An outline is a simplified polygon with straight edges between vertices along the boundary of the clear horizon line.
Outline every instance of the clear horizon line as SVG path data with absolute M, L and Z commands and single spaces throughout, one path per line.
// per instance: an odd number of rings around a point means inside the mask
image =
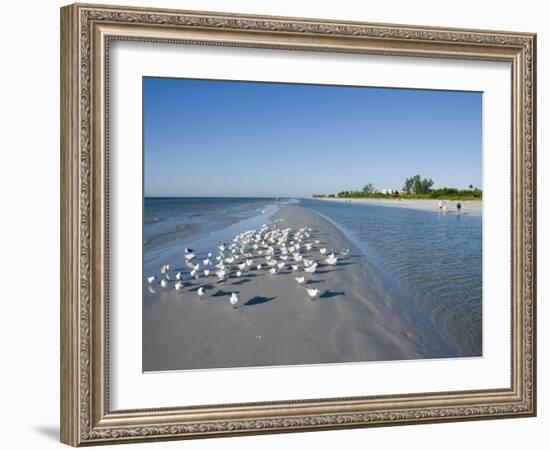
M 306 198 L 311 197 L 315 194 L 312 194 L 308 196 L 300 195 L 268 195 L 270 196 L 262 195 L 255 196 L 251 195 L 144 195 L 144 198 L 164 198 L 168 197 L 173 198 L 265 198 L 269 199 L 274 198 Z

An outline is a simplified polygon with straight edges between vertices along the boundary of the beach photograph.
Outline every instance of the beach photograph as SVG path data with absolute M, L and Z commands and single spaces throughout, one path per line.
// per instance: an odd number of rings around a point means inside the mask
M 483 356 L 482 248 L 483 244 L 483 96 L 481 92 L 178 78 L 143 77 L 143 177 L 142 368 L 143 372 L 424 360 L 439 358 L 477 358 Z

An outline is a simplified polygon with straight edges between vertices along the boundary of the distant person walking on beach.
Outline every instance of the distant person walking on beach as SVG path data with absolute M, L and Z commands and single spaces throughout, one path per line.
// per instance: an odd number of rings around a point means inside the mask
M 444 210 L 442 211 L 446 211 L 447 210 L 446 201 L 444 201 L 443 204 L 442 209 Z
M 443 206 L 443 204 L 441 200 L 439 202 L 439 209 L 441 210 Z
M 462 206 L 460 202 L 458 202 L 456 206 L 458 211 L 460 212 Z

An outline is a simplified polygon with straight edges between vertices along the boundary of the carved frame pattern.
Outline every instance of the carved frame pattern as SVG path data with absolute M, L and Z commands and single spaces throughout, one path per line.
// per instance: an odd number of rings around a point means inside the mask
M 88 5 L 71 5 L 62 9 L 62 275 L 62 307 L 62 441 L 75 446 L 165 438 L 182 438 L 396 424 L 507 417 L 532 416 L 536 412 L 535 265 L 536 258 L 535 163 L 535 64 L 536 36 L 531 34 L 357 23 L 341 23 L 323 20 L 301 19 Z M 513 66 L 513 184 L 513 297 L 512 389 L 477 392 L 411 394 L 400 396 L 262 403 L 236 406 L 244 411 L 228 412 L 228 406 L 220 405 L 199 409 L 204 415 L 184 416 L 196 412 L 195 408 L 186 409 L 119 412 L 110 411 L 108 405 L 108 334 L 108 304 L 105 293 L 108 278 L 100 261 L 106 262 L 109 246 L 103 229 L 108 226 L 108 195 L 98 187 L 100 182 L 108 184 L 108 174 L 100 173 L 108 163 L 108 124 L 103 110 L 98 111 L 98 99 L 105 95 L 107 84 L 98 79 L 99 54 L 106 66 L 109 42 L 113 39 L 123 39 L 316 51 L 353 52 L 357 53 L 511 61 Z M 173 36 L 184 30 L 187 36 L 174 38 L 164 34 L 167 29 Z M 105 123 L 102 133 L 97 134 L 100 120 Z M 115 25 L 117 32 L 110 35 L 108 27 Z M 98 149 L 106 154 L 98 160 Z M 347 402 L 357 408 L 342 407 Z M 194 28 L 201 32 L 194 38 Z M 154 29 L 161 35 L 147 32 Z

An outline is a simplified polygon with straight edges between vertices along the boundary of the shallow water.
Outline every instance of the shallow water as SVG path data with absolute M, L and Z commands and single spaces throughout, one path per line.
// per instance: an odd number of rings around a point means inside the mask
M 338 226 L 354 241 L 371 263 L 377 267 L 384 277 L 402 293 L 405 301 L 410 301 L 431 320 L 435 328 L 457 353 L 463 356 L 482 355 L 482 216 L 452 212 L 443 213 L 411 209 L 363 204 L 304 199 L 298 205 L 321 214 Z
M 144 253 L 151 252 L 164 246 L 197 238 L 225 228 L 235 223 L 261 214 L 268 209 L 273 209 L 276 203 L 276 199 L 262 198 L 202 198 L 180 197 L 146 197 L 144 201 L 143 233 L 144 239 Z
M 217 253 L 217 245 L 221 242 L 229 242 L 238 234 L 246 230 L 258 228 L 264 223 L 268 223 L 271 217 L 278 209 L 280 205 L 295 203 L 295 200 L 279 200 L 272 198 L 188 198 L 184 197 L 172 198 L 148 197 L 144 201 L 143 250 L 143 298 L 145 307 L 156 297 L 156 292 L 151 292 L 145 278 L 154 274 L 158 275 L 161 265 L 171 264 L 175 271 L 187 272 L 187 268 L 183 266 L 183 252 L 185 247 L 192 248 L 199 258 L 204 258 L 208 252 Z
M 341 229 L 357 246 L 368 260 L 399 295 L 400 301 L 409 302 L 432 324 L 434 329 L 451 349 L 451 354 L 463 356 L 479 356 L 482 352 L 482 216 L 452 212 L 444 213 L 358 203 L 331 202 L 311 199 L 277 201 L 273 199 L 237 198 L 146 198 L 144 212 L 144 272 L 148 275 L 157 271 L 161 264 L 181 261 L 183 247 L 188 246 L 201 256 L 215 249 L 218 242 L 228 242 L 237 234 L 267 222 L 281 204 L 296 204 L 322 215 Z M 144 281 L 144 305 L 148 304 L 153 297 Z

